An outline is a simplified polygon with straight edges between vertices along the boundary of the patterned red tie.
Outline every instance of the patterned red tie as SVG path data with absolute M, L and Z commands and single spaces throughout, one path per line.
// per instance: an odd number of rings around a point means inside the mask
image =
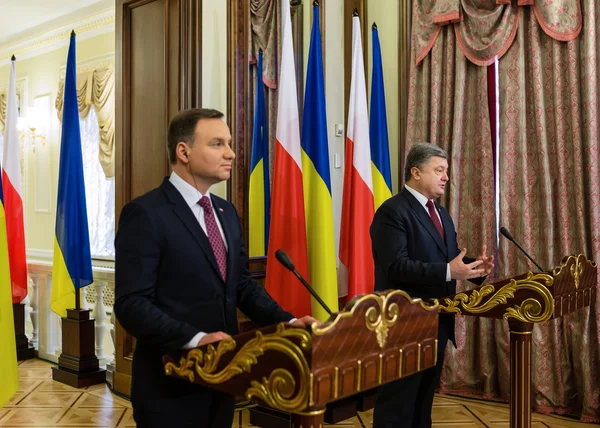
M 442 238 L 443 241 L 445 241 L 445 237 L 443 231 L 443 229 L 437 214 L 435 210 L 434 203 L 430 200 L 428 200 L 426 204 L 427 208 L 428 208 L 429 214 L 436 228 L 440 234 Z
M 226 281 L 227 265 L 227 253 L 224 242 L 216 222 L 209 197 L 202 197 L 199 202 L 198 202 L 203 209 L 207 235 L 211 245 L 223 280 Z

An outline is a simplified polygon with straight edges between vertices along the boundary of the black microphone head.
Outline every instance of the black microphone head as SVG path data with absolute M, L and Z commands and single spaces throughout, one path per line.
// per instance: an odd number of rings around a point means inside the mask
M 514 239 L 512 235 L 505 227 L 501 227 L 500 229 L 500 233 L 505 236 L 505 237 L 511 241 L 514 241 Z
M 275 255 L 278 261 L 285 267 L 290 271 L 294 271 L 295 269 L 294 265 L 289 257 L 286 252 L 282 249 L 278 249 L 275 253 Z

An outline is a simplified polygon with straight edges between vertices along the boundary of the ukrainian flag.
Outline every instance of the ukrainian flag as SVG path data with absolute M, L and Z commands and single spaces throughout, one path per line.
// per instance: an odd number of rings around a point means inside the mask
M 377 27 L 374 22 L 372 29 L 373 60 L 370 119 L 370 140 L 372 167 L 374 201 L 375 205 L 375 210 L 386 200 L 392 196 L 391 174 L 387 123 L 383 73 L 382 68 L 382 59 Z
M 63 111 L 56 222 L 55 231 L 54 254 L 51 299 L 51 310 L 62 317 L 66 317 L 66 309 L 76 307 L 75 290 L 91 284 L 93 280 L 87 217 L 81 143 L 76 85 L 75 33 L 72 31 L 67 61 Z
M 338 295 L 331 187 L 329 161 L 323 66 L 320 29 L 319 24 L 319 6 L 313 6 L 313 22 L 309 54 L 304 106 L 301 143 L 302 153 L 303 182 L 307 232 L 307 238 L 310 278 L 314 289 L 331 310 L 335 312 L 338 308 Z M 312 314 L 316 319 L 323 320 L 328 318 L 326 311 L 313 299 L 312 304 Z
M 262 54 L 262 49 L 258 56 L 256 79 L 256 96 L 252 143 L 249 194 L 249 256 L 267 256 L 268 237 L 270 224 L 270 191 L 267 123 L 264 94 Z
M 0 339 L 0 371 L 2 379 L 0 382 L 0 408 L 2 408 L 12 397 L 19 387 L 16 348 L 16 343 L 13 314 L 12 297 L 8 251 L 8 245 L 2 186 L 2 181 L 0 176 Z

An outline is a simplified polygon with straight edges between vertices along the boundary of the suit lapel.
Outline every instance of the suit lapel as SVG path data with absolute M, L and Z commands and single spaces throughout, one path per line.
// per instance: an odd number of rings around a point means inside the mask
M 429 215 L 425 210 L 425 209 L 413 195 L 408 191 L 409 190 L 404 189 L 402 191 L 404 195 L 409 202 L 410 207 L 418 220 L 424 227 L 428 232 L 441 250 L 447 257 L 447 247 Z M 446 231 L 445 224 L 444 226 Z
M 445 237 L 446 246 L 448 249 L 451 248 L 450 243 L 456 240 L 456 236 L 451 236 L 451 230 L 453 230 L 453 226 L 451 224 L 451 219 L 449 215 L 445 215 L 444 211 L 440 209 L 440 207 L 436 202 L 436 209 L 437 209 L 441 219 L 444 231 Z
M 174 204 L 173 209 L 174 213 L 187 228 L 198 243 L 218 276 L 221 277 L 220 271 L 209 240 L 206 234 L 202 229 L 197 219 L 194 215 L 192 211 L 176 188 L 166 178 L 161 187 L 165 193 L 170 202 Z

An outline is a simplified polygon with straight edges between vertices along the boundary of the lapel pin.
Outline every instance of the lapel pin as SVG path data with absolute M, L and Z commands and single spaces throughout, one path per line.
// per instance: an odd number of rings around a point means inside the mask
M 219 208 L 220 213 L 221 212 L 223 212 L 225 211 L 221 208 Z

